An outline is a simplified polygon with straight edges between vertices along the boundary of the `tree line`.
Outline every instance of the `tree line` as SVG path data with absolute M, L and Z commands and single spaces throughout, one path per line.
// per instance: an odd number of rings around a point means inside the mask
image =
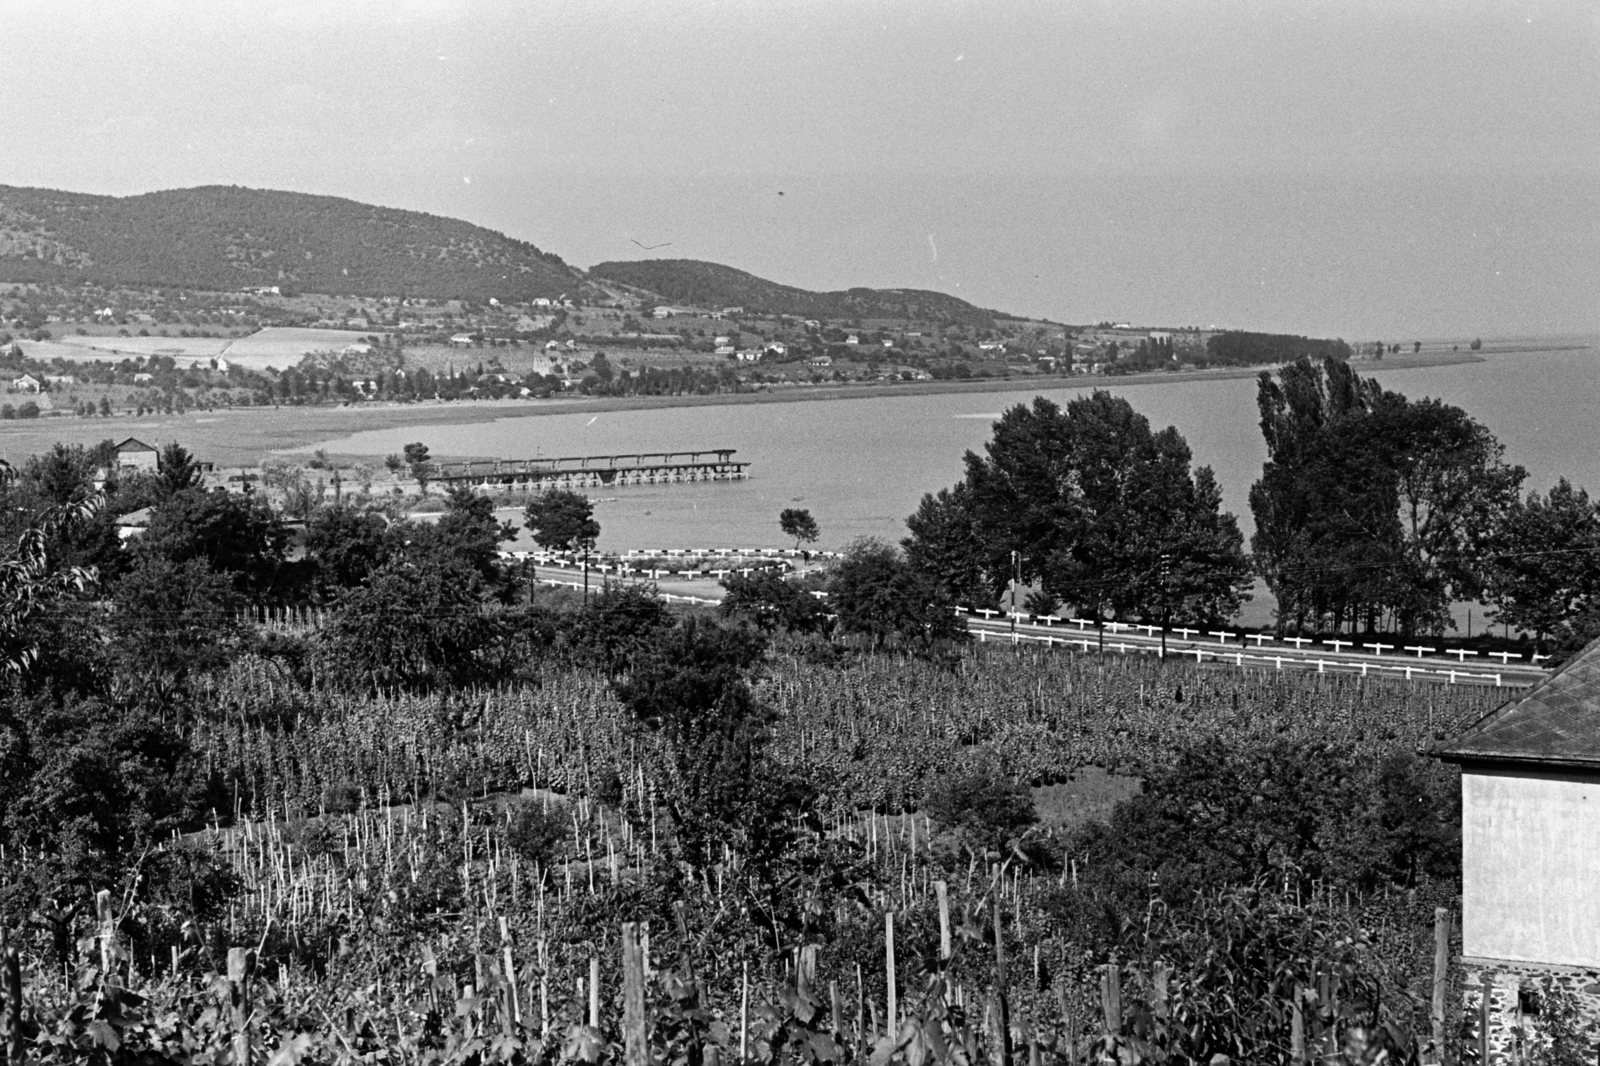
M 1600 507 L 1563 479 L 1545 494 L 1523 491 L 1527 471 L 1504 460 L 1504 449 L 1486 428 L 1458 407 L 1385 389 L 1330 353 L 1317 362 L 1307 355 L 1258 377 L 1257 400 L 1268 459 L 1247 500 L 1256 526 L 1248 547 L 1209 467 L 1193 467 L 1189 445 L 1172 426 L 1158 431 L 1126 400 L 1098 390 L 1061 406 L 1043 397 L 1004 412 L 982 454 L 967 452 L 963 480 L 926 496 L 908 520 L 900 557 L 950 604 L 992 609 L 1013 583 L 1033 589 L 1026 608 L 1041 615 L 1067 607 L 1084 617 L 1219 625 L 1238 611 L 1259 576 L 1277 599 L 1279 631 L 1440 633 L 1453 627 L 1451 603 L 1480 600 L 1494 606 L 1492 620 L 1530 633 L 1541 647 L 1572 648 L 1600 631 Z

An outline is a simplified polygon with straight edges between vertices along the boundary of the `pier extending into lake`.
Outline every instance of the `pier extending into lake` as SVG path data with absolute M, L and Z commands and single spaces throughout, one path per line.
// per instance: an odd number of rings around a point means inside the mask
M 463 462 L 431 462 L 426 464 L 428 480 L 449 487 L 462 486 L 476 488 L 519 487 L 535 490 L 558 488 L 587 488 L 670 483 L 745 480 L 748 463 L 733 459 L 736 449 L 705 449 L 691 451 Z

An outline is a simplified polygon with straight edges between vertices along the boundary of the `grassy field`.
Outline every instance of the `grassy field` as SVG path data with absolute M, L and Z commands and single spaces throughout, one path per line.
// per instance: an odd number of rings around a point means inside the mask
M 305 355 L 318 352 L 335 352 L 368 336 L 384 337 L 383 333 L 296 327 L 267 327 L 249 336 L 229 342 L 221 352 L 227 361 L 252 370 L 283 369 L 297 365 Z

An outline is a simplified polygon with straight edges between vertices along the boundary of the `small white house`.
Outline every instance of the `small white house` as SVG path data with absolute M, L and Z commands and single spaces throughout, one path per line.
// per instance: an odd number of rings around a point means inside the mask
M 1600 908 L 1595 907 L 1595 890 L 1600 884 L 1600 640 L 1583 649 L 1542 682 L 1480 719 L 1437 751 L 1440 758 L 1460 766 L 1462 806 L 1462 963 L 1470 1012 L 1477 1013 L 1484 984 L 1491 987 L 1491 1035 L 1520 1024 L 1537 1026 L 1537 997 L 1528 993 L 1547 977 L 1576 994 L 1580 1011 L 1591 1020 L 1600 1018 Z
M 11 381 L 11 392 L 38 393 L 41 389 L 41 381 L 30 374 L 25 374 Z
M 474 343 L 474 335 L 467 333 L 458 333 L 451 336 L 448 343 L 452 347 L 472 347 Z

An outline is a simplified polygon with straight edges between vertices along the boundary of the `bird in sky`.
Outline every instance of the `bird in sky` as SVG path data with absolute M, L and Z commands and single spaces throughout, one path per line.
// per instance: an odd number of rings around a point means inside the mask
M 653 250 L 659 248 L 670 246 L 673 242 L 667 242 L 656 244 L 646 245 L 634 239 L 629 238 L 633 243 L 645 250 Z

